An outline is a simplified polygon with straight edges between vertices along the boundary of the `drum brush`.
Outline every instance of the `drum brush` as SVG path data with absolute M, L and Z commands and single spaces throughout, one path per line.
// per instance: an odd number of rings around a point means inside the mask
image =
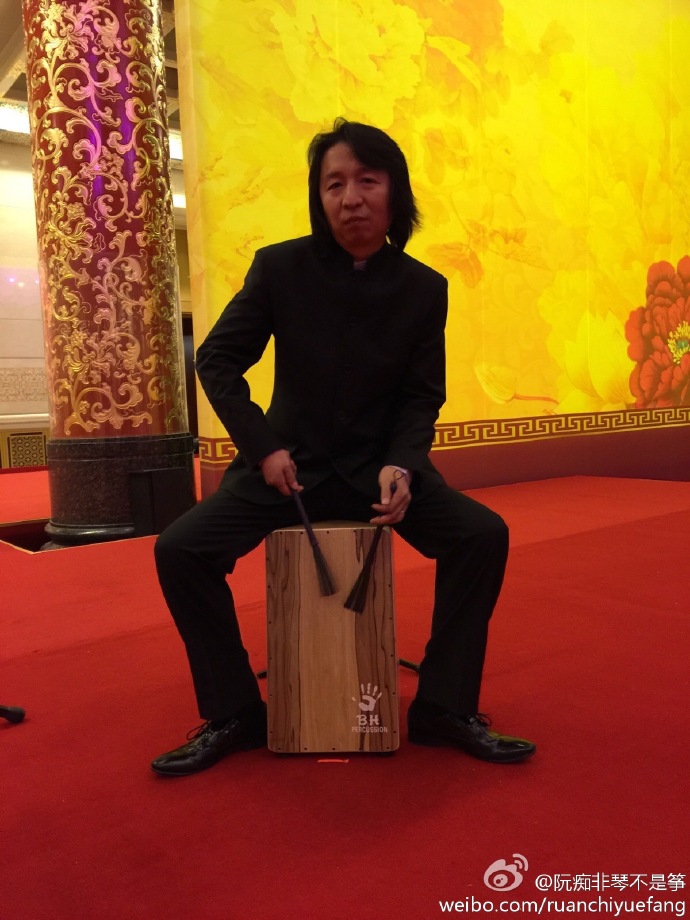
M 335 583 L 327 563 L 314 532 L 313 528 L 308 518 L 303 504 L 298 491 L 292 489 L 292 495 L 296 504 L 310 543 L 316 568 L 320 592 L 321 596 L 330 596 L 336 593 L 336 588 Z
M 365 559 L 362 569 L 358 578 L 344 603 L 344 607 L 358 613 L 363 613 L 365 607 L 370 577 L 375 561 L 377 550 L 381 537 L 384 525 L 377 525 L 373 539 Z M 397 489 L 397 484 L 393 481 L 390 486 L 390 494 L 393 495 Z

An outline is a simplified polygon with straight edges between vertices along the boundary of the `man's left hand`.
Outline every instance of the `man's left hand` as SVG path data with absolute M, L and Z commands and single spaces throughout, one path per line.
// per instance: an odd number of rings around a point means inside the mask
M 411 499 L 408 479 L 408 475 L 397 467 L 388 465 L 382 468 L 378 478 L 381 491 L 380 502 L 372 504 L 372 508 L 380 514 L 371 519 L 370 523 L 377 525 L 390 525 L 400 523 L 404 518 Z

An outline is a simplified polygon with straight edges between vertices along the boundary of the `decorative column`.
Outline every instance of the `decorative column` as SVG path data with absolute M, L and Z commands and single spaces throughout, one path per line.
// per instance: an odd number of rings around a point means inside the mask
M 149 519 L 164 523 L 194 503 L 193 441 L 187 426 L 167 124 L 164 49 L 159 0 L 23 0 L 38 242 L 51 420 L 48 456 L 52 518 L 46 530 L 58 545 L 117 538 L 160 529 Z

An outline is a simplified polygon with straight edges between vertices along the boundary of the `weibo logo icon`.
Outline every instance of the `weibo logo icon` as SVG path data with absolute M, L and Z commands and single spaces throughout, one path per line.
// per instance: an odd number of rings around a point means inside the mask
M 523 880 L 523 872 L 528 869 L 528 860 L 520 854 L 513 854 L 514 863 L 509 863 L 504 859 L 498 859 L 489 866 L 484 874 L 484 884 L 490 889 L 503 892 L 512 890 L 520 886 Z

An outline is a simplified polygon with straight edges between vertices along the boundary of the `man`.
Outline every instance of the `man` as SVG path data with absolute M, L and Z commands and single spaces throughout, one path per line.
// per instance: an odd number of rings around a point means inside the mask
M 447 486 L 428 458 L 435 422 L 445 398 L 444 330 L 447 308 L 446 278 L 402 252 L 419 219 L 405 159 L 396 143 L 378 128 L 338 119 L 332 132 L 316 135 L 309 148 L 309 198 L 312 236 L 259 249 L 241 291 L 233 298 L 196 354 L 200 383 L 239 451 L 216 492 L 170 526 L 156 542 L 156 559 L 161 587 L 187 649 L 203 726 L 189 742 L 153 761 L 153 770 L 166 776 L 200 772 L 232 752 L 266 744 L 266 712 L 240 633 L 226 574 L 273 529 L 301 523 L 291 491 L 298 490 L 311 520 L 344 518 L 388 525 L 424 555 L 436 560 L 436 586 L 430 638 L 420 667 L 418 693 L 408 712 L 409 741 L 422 744 L 447 744 L 488 762 L 516 762 L 534 753 L 533 743 L 492 733 L 477 709 L 489 620 L 501 587 L 508 550 L 508 530 L 498 515 Z M 253 402 L 243 374 L 259 359 L 272 335 L 275 342 L 275 389 L 267 412 Z

